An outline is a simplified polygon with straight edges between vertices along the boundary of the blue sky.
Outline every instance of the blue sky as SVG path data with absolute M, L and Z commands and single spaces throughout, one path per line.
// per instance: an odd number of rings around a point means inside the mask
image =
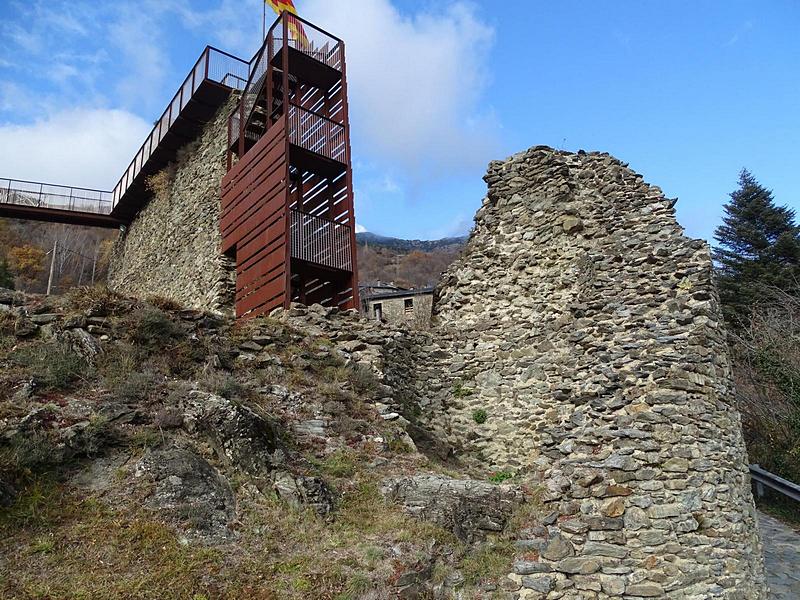
M 634 1 L 562 3 L 540 1 L 474 2 L 420 2 L 416 0 L 296 0 L 300 13 L 346 39 L 350 80 L 357 220 L 370 231 L 401 237 L 433 238 L 466 232 L 486 190 L 482 178 L 487 162 L 541 143 L 561 148 L 609 151 L 678 200 L 678 218 L 690 236 L 710 238 L 720 218 L 722 204 L 736 185 L 738 171 L 745 166 L 785 204 L 800 209 L 800 53 L 800 2 Z M 104 188 L 112 187 L 206 43 L 249 57 L 256 49 L 260 35 L 260 0 L 120 0 L 116 2 L 6 0 L 0 4 L 0 176 Z

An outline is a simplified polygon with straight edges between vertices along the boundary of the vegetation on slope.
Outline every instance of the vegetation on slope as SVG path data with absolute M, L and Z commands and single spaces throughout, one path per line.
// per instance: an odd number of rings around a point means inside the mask
M 263 318 L 236 326 L 221 318 L 183 309 L 159 298 L 140 303 L 97 289 L 80 289 L 63 298 L 13 298 L 13 303 L 27 302 L 27 315 L 5 303 L 0 321 L 0 598 L 148 598 L 381 599 L 395 596 L 401 584 L 455 585 L 469 598 L 490 598 L 498 578 L 509 572 L 513 553 L 508 531 L 475 546 L 461 541 L 442 526 L 413 518 L 384 497 L 380 489 L 385 478 L 422 472 L 458 474 L 458 465 L 440 465 L 417 453 L 398 422 L 382 419 L 372 404 L 380 387 L 371 371 L 343 357 L 333 340 L 293 329 L 284 322 Z M 319 482 L 331 491 L 334 507 L 327 515 L 277 495 L 264 474 L 231 457 L 242 440 L 230 439 L 224 448 L 187 413 L 192 398 L 226 405 L 239 416 L 244 409 L 259 423 L 274 423 L 281 451 L 270 458 L 284 474 Z M 202 529 L 217 506 L 199 502 L 157 507 L 152 502 L 165 482 L 143 476 L 143 460 L 162 455 L 171 448 L 189 452 L 218 472 L 236 498 L 235 518 L 223 531 Z M 530 526 L 534 517 L 529 507 L 515 518 L 515 528 Z M 324 434 L 305 435 L 309 423 L 325 422 Z M 247 456 L 257 464 L 264 456 Z

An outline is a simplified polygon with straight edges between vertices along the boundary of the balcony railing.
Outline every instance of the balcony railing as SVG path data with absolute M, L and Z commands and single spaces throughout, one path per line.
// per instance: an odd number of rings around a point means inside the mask
M 290 210 L 290 241 L 291 257 L 317 264 L 346 271 L 352 271 L 350 226 L 295 210 Z
M 249 63 L 218 49 L 208 46 L 203 52 L 158 121 L 113 190 L 113 204 L 116 205 L 133 182 L 161 141 L 178 118 L 202 83 L 207 80 L 235 89 L 243 90 L 249 77 Z
M 334 69 L 341 71 L 342 63 L 342 41 L 338 38 L 314 25 L 298 16 L 285 13 L 288 23 L 289 38 L 288 43 L 289 47 L 305 54 Z M 279 35 L 275 38 L 275 44 L 277 48 L 281 47 L 283 41 L 282 36 L 282 29 L 274 29 L 281 25 L 280 17 L 269 31 Z
M 101 214 L 109 214 L 112 209 L 112 199 L 111 192 L 91 189 L 62 186 L 44 183 L 0 178 L 0 203 L 13 204 L 25 206 Z
M 263 44 L 252 60 L 249 77 L 243 88 L 242 98 L 238 107 L 229 117 L 229 149 L 236 145 L 242 136 L 256 142 L 261 135 L 249 132 L 248 127 L 254 116 L 257 100 L 267 82 L 266 77 L 269 65 L 284 47 L 300 52 L 337 71 L 341 71 L 343 66 L 343 44 L 340 39 L 297 16 L 284 12 L 272 25 L 268 31 Z M 265 129 L 269 127 L 270 118 L 274 116 L 274 107 L 269 106 Z M 284 26 L 283 18 L 287 21 L 288 40 L 285 45 L 283 36 Z
M 289 108 L 288 126 L 289 130 L 289 139 L 291 143 L 331 159 L 344 162 L 346 146 L 346 137 L 345 126 L 317 113 L 292 104 Z

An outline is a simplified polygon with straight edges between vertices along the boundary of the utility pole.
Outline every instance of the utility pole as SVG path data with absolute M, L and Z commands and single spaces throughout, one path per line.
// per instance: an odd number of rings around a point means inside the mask
M 99 249 L 99 244 L 97 240 L 95 240 L 95 250 L 92 264 L 91 285 L 94 286 L 95 282 L 96 266 L 98 257 Z
M 51 291 L 54 272 L 55 260 L 56 255 L 57 251 L 57 236 L 54 241 L 54 245 L 52 250 L 51 263 L 49 273 L 46 295 L 50 295 Z

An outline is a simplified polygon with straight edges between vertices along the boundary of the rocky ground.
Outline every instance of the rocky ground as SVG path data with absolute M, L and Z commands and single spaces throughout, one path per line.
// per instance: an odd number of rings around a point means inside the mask
M 558 542 L 543 543 L 549 516 L 540 514 L 536 487 L 521 476 L 468 469 L 453 459 L 445 444 L 429 435 L 393 402 L 395 391 L 382 379 L 382 346 L 393 334 L 350 314 L 302 307 L 238 325 L 218 316 L 185 309 L 156 297 L 144 303 L 97 289 L 82 289 L 64 297 L 50 298 L 0 291 L 0 598 L 271 598 L 540 598 L 553 584 L 537 569 L 539 553 L 559 554 Z

